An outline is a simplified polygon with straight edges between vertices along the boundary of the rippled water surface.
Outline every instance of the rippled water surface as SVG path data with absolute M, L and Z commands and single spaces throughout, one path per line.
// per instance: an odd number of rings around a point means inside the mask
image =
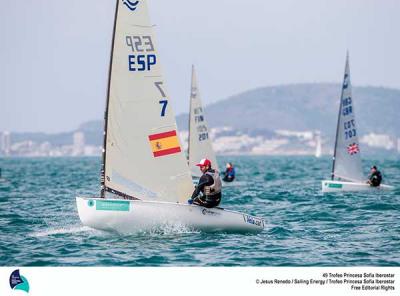
M 400 266 L 400 161 L 395 159 L 376 160 L 371 159 L 364 162 L 365 168 L 374 162 L 382 168 L 386 182 L 397 187 L 394 192 L 322 194 L 320 190 L 321 179 L 329 175 L 331 163 L 328 158 L 315 159 L 311 157 L 219 157 L 220 165 L 228 161 L 233 161 L 237 167 L 238 186 L 224 187 L 222 207 L 245 212 L 264 217 L 268 227 L 259 235 L 227 234 L 211 234 L 171 228 L 155 233 L 144 233 L 127 236 L 93 230 L 81 225 L 75 205 L 75 196 L 79 194 L 98 194 L 100 158 L 22 158 L 0 159 L 4 180 L 0 180 L 0 266 L 184 266 Z

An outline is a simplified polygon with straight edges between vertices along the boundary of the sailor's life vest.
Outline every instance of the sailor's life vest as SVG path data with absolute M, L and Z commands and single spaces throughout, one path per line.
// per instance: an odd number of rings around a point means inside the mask
M 210 198 L 213 199 L 213 198 L 218 196 L 221 192 L 222 187 L 222 183 L 220 178 L 219 173 L 216 169 L 214 172 L 207 171 L 206 174 L 212 177 L 214 181 L 214 182 L 212 185 L 204 187 L 204 193 L 206 197 L 206 198 Z
M 235 176 L 235 170 L 232 166 L 231 168 L 227 169 L 226 175 L 229 177 L 234 178 Z

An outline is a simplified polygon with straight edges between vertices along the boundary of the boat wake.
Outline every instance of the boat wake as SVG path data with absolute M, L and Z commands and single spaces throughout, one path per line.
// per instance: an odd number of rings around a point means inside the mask
M 74 226 L 72 227 L 64 227 L 53 229 L 49 229 L 44 231 L 36 232 L 30 235 L 32 237 L 43 237 L 61 234 L 71 234 L 83 232 L 97 232 L 99 231 L 86 226 Z
M 152 228 L 151 230 L 139 232 L 142 234 L 159 235 L 185 234 L 201 233 L 200 232 L 200 231 L 192 229 L 186 225 L 178 223 L 170 224 L 172 223 L 166 223 L 159 226 Z
M 235 187 L 246 186 L 248 183 L 244 181 L 235 181 L 231 182 L 223 182 L 222 185 L 224 187 Z

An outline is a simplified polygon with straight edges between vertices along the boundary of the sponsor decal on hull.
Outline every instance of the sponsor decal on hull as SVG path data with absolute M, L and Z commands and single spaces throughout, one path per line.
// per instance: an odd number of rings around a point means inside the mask
M 221 214 L 217 212 L 215 212 L 210 210 L 205 208 L 205 209 L 202 210 L 202 214 L 205 215 L 217 216 Z
M 251 224 L 264 228 L 264 220 L 256 217 L 251 216 L 244 214 L 243 215 L 244 221 L 249 224 Z
M 343 185 L 342 184 L 334 183 L 329 183 L 328 187 L 331 188 L 339 188 L 339 189 L 343 187 Z
M 130 211 L 130 202 L 128 201 L 120 200 L 122 201 L 112 200 L 99 200 L 93 201 L 95 200 L 89 200 L 88 202 L 88 206 L 91 207 L 95 206 L 95 209 L 99 211 L 126 211 L 126 212 Z

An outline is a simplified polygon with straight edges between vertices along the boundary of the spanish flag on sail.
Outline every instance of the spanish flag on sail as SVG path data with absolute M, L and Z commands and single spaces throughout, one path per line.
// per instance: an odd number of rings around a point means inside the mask
M 181 150 L 178 138 L 175 130 L 171 131 L 150 135 L 148 136 L 151 146 L 153 154 L 154 157 L 158 157 L 177 153 L 181 152 Z

